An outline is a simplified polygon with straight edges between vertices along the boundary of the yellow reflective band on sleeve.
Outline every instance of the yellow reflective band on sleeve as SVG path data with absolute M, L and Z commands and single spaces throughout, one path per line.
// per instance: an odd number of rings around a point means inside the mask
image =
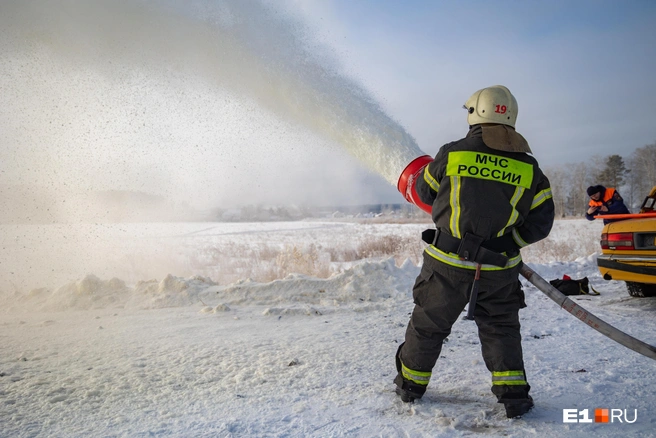
M 435 259 L 448 265 L 460 268 L 474 270 L 476 269 L 477 263 L 460 259 L 460 257 L 456 254 L 448 253 L 441 250 L 430 244 L 425 250 L 426 253 Z M 507 264 L 503 267 L 487 264 L 481 264 L 481 271 L 498 271 L 511 268 L 517 266 L 522 261 L 521 254 L 518 255 L 508 260 Z
M 530 208 L 531 210 L 539 206 L 543 203 L 548 199 L 552 198 L 552 192 L 550 188 L 548 188 L 536 194 L 533 200 Z
M 451 233 L 454 237 L 461 238 L 459 226 L 460 214 L 460 177 L 456 176 L 451 176 L 450 179 L 451 190 L 450 197 L 451 217 L 450 220 L 450 229 Z
M 530 188 L 533 180 L 533 165 L 517 160 L 496 155 L 470 151 L 456 151 L 449 153 L 446 171 L 446 176 L 470 177 L 500 182 L 516 186 L 520 186 L 526 188 Z
M 512 210 L 511 214 L 507 223 L 506 226 L 497 233 L 497 237 L 501 237 L 505 234 L 505 230 L 516 222 L 519 215 L 518 211 L 516 209 L 517 204 L 526 190 L 522 187 L 516 187 L 516 188 L 512 198 L 511 197 L 510 203 Z
M 492 381 L 493 385 L 528 385 L 523 371 L 492 371 Z
M 428 385 L 430 379 L 432 374 L 431 372 L 427 372 L 412 370 L 408 368 L 402 364 L 402 377 L 413 382 L 420 385 Z
M 529 245 L 528 243 L 523 240 L 519 234 L 519 233 L 515 227 L 512 231 L 512 235 L 513 239 L 517 245 L 521 248 L 522 248 Z
M 423 177 L 425 182 L 436 192 L 440 191 L 439 190 L 440 185 L 438 181 L 431 175 L 428 169 L 429 165 L 424 167 Z

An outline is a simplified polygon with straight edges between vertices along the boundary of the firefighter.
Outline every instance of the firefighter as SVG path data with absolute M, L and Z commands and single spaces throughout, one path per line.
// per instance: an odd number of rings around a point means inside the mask
M 602 185 L 588 186 L 587 193 L 590 198 L 589 207 L 585 215 L 586 219 L 591 221 L 594 220 L 596 215 L 619 214 L 628 214 L 630 213 L 618 191 L 614 188 L 606 188 Z M 603 218 L 603 223 L 606 224 L 615 221 L 612 219 L 607 219 Z
M 422 237 L 428 244 L 423 256 L 423 265 L 413 288 L 414 309 L 407 327 L 405 337 L 396 354 L 397 375 L 395 379 L 396 391 L 404 402 L 411 402 L 422 397 L 433 375 L 432 371 L 440 354 L 444 340 L 469 301 L 475 279 L 478 293 L 473 314 L 477 326 L 484 361 L 491 374 L 493 395 L 504 405 L 508 419 L 521 416 L 533 407 L 523 361 L 518 310 L 526 305 L 518 277 L 522 262 L 519 249 L 540 240 L 549 235 L 554 219 L 554 206 L 549 182 L 531 153 L 528 143 L 515 129 L 518 106 L 515 98 L 505 86 L 492 86 L 475 92 L 465 104 L 469 129 L 466 137 L 443 146 L 432 161 L 419 172 L 414 182 L 420 201 L 432 207 L 432 218 L 436 228 L 424 232 Z

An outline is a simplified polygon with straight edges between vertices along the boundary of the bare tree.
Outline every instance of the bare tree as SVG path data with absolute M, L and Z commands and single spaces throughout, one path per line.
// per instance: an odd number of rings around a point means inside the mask
M 555 217 L 564 217 L 566 214 L 566 208 L 565 210 L 568 180 L 566 173 L 562 167 L 550 167 L 543 170 L 550 182 L 552 194 L 555 207 Z
M 640 204 L 653 186 L 656 186 L 656 142 L 637 149 L 633 153 L 631 157 L 632 182 L 634 186 L 635 196 L 634 204 Z
M 596 163 L 583 162 L 579 163 L 568 163 L 565 168 L 570 180 L 568 198 L 568 214 L 575 216 L 583 215 L 587 207 L 589 200 L 586 189 L 591 185 L 595 185 L 594 174 L 596 167 Z
M 622 195 L 627 206 L 630 209 L 638 207 L 642 199 L 643 186 L 638 170 L 641 165 L 634 152 L 627 161 L 627 165 L 630 170 L 625 179 L 625 186 L 622 190 Z

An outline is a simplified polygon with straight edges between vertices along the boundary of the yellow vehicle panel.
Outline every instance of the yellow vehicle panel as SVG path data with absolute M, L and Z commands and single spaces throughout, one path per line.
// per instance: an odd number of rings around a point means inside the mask
M 607 280 L 627 281 L 632 282 L 650 284 L 656 284 L 656 273 L 646 273 L 632 272 L 627 269 L 631 269 L 632 265 L 623 264 L 614 269 L 609 267 L 599 266 L 599 270 L 603 278 Z M 652 269 L 656 270 L 656 265 L 652 265 Z
M 609 248 L 602 248 L 602 254 L 598 257 L 597 262 L 600 272 L 604 279 L 646 284 L 656 284 L 656 217 L 647 217 L 643 218 L 634 218 L 616 221 L 605 225 L 602 231 L 602 243 L 606 234 L 631 233 L 631 238 L 634 249 L 613 249 L 612 244 L 613 240 L 608 241 Z M 654 187 L 641 208 L 641 213 L 652 213 L 656 194 L 656 187 Z M 618 242 L 618 246 L 623 245 Z

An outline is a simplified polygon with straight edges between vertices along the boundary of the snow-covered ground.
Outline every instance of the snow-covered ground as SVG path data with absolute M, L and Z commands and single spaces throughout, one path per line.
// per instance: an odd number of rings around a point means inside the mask
M 387 224 L 327 221 L 303 221 L 278 223 L 226 224 L 1 225 L 2 254 L 0 260 L 2 285 L 0 323 L 0 437 L 103 437 L 108 436 L 253 437 L 399 437 L 472 436 L 480 434 L 516 437 L 655 436 L 656 363 L 593 331 L 523 280 L 528 307 L 521 312 L 526 368 L 537 407 L 521 419 L 508 420 L 490 392 L 490 376 L 482 361 L 474 322 L 458 321 L 446 343 L 425 398 L 411 405 L 401 403 L 393 392 L 394 354 L 402 339 L 412 306 L 411 288 L 419 269 L 413 260 L 417 253 L 406 248 L 395 258 L 373 257 L 360 261 L 339 258 L 365 242 L 395 235 L 418 240 L 423 224 Z M 578 279 L 586 275 L 601 295 L 573 297 L 576 302 L 612 325 L 652 345 L 656 344 L 656 299 L 630 298 L 621 282 L 605 282 L 597 272 L 594 257 L 601 224 L 575 220 L 557 222 L 548 241 L 525 250 L 524 259 L 547 281 L 567 274 Z M 329 265 L 328 277 L 294 274 L 265 283 L 247 279 L 223 282 L 240 272 L 229 260 L 260 268 L 244 270 L 252 277 L 272 269 L 266 259 L 276 245 L 289 255 L 291 248 L 299 248 L 297 258 L 315 258 L 317 272 Z M 632 422 L 594 423 L 595 408 L 621 409 Z M 563 409 L 588 409 L 592 423 L 563 423 Z

